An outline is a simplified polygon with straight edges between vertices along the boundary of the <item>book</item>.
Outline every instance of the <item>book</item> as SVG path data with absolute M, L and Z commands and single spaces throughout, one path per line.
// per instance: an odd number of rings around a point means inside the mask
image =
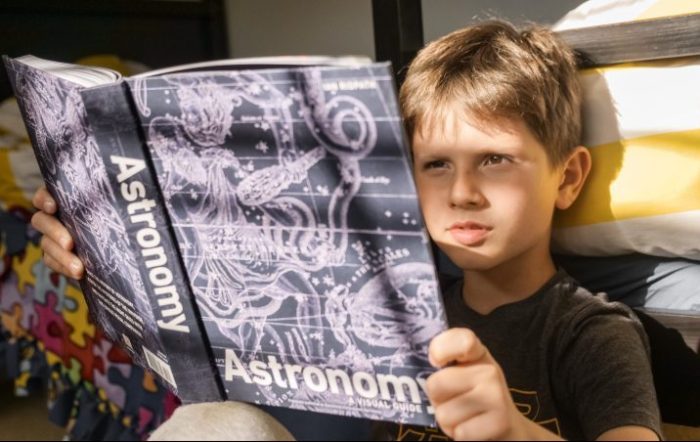
M 425 379 L 434 371 L 427 359 L 427 344 L 447 326 L 429 241 L 420 213 L 390 65 L 344 58 L 286 57 L 223 61 L 171 68 L 126 78 L 107 70 L 26 57 L 3 58 L 47 187 L 59 204 L 59 217 L 71 233 L 87 273 L 80 282 L 94 320 L 141 365 L 150 369 L 185 402 L 232 400 L 318 412 L 414 424 L 434 425 L 434 416 L 424 393 Z

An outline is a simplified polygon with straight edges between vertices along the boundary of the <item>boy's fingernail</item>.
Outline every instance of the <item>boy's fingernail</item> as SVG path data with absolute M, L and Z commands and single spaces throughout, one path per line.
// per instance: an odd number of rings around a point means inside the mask
M 53 201 L 49 200 L 48 200 L 46 201 L 45 201 L 43 206 L 45 211 L 53 211 L 55 208 L 55 204 Z
M 75 260 L 71 263 L 70 267 L 72 271 L 74 274 L 78 274 L 80 272 L 81 268 L 81 264 L 79 261 Z

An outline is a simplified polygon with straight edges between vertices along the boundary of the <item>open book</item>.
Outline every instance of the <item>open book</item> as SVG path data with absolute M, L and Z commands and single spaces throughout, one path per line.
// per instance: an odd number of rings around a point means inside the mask
M 60 205 L 59 217 L 75 238 L 76 252 L 86 265 L 86 277 L 80 282 L 95 321 L 141 365 L 152 369 L 185 403 L 226 399 L 321 412 L 417 424 L 435 422 L 423 390 L 425 378 L 433 372 L 427 359 L 427 344 L 446 324 L 428 239 L 419 210 L 389 64 L 358 63 L 353 59 L 277 58 L 223 62 L 172 69 L 124 79 L 108 70 L 52 62 L 28 56 L 4 60 L 47 186 Z

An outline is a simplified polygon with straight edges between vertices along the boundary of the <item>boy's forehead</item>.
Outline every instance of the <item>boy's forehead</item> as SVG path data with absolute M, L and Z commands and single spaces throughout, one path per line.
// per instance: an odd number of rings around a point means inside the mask
M 468 137 L 491 138 L 515 136 L 529 130 L 522 119 L 497 116 L 478 116 L 468 110 L 460 109 L 451 109 L 432 113 L 418 120 L 413 133 L 412 144 L 415 149 L 416 145 L 420 146 L 440 144 L 452 144 L 459 141 L 461 137 Z
M 486 119 L 466 115 L 450 114 L 443 120 L 433 119 L 429 124 L 423 123 L 415 128 L 411 142 L 411 151 L 413 159 L 459 155 L 480 155 L 496 153 L 510 155 L 516 155 L 522 158 L 541 159 L 549 162 L 549 154 L 545 147 L 529 128 L 522 118 L 515 118 L 497 117 Z

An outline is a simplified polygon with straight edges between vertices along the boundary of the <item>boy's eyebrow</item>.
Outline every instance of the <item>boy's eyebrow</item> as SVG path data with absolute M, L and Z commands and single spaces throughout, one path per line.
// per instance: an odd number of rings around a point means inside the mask
M 442 154 L 428 153 L 423 153 L 425 154 L 414 155 L 414 159 L 417 160 L 424 160 L 428 159 L 430 160 L 439 159 L 443 159 L 447 158 L 447 155 Z
M 472 155 L 477 156 L 489 154 L 495 154 L 516 155 L 522 152 L 522 146 L 518 145 L 505 145 L 501 144 L 487 145 L 472 146 L 467 150 L 463 150 L 453 146 L 444 146 L 440 147 L 431 143 L 427 143 L 417 149 L 413 147 L 413 157 L 445 157 L 456 152 L 460 155 Z

